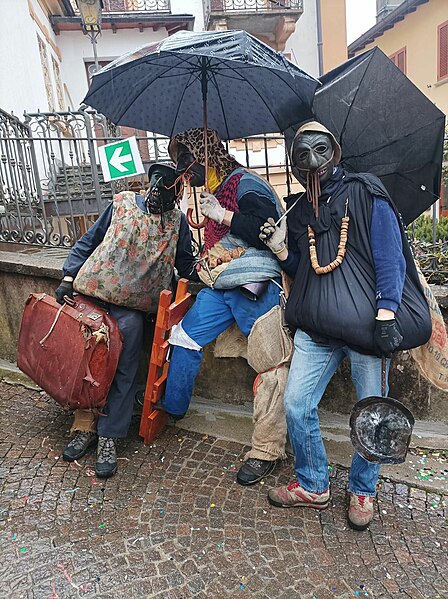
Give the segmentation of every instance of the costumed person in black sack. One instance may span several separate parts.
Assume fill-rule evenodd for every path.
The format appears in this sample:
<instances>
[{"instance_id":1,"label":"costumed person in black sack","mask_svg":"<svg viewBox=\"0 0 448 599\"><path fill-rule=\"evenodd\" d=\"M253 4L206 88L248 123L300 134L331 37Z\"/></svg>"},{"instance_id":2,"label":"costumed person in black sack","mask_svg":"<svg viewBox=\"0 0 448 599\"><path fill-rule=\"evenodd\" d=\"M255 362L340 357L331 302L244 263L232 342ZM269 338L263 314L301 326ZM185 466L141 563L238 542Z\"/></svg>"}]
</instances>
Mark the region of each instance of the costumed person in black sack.
<instances>
[{"instance_id":1,"label":"costumed person in black sack","mask_svg":"<svg viewBox=\"0 0 448 599\"><path fill-rule=\"evenodd\" d=\"M128 191L118 194L94 224L74 245L63 266L64 278L55 292L57 301L62 304L66 295L73 300L73 290L92 298L115 318L123 338L123 347L116 373L101 414L96 418L93 411L77 410L72 430L77 433L63 451L63 460L73 461L82 457L89 448L97 444L96 475L104 478L112 476L117 471L116 440L127 436L133 411L140 354L142 348L145 313L156 313L160 292L171 285L175 267L181 277L197 279L191 245L191 235L185 216L177 206L184 185L178 182L175 170L166 164L152 164L148 170L149 188L144 196Z\"/></svg>"},{"instance_id":2,"label":"costumed person in black sack","mask_svg":"<svg viewBox=\"0 0 448 599\"><path fill-rule=\"evenodd\" d=\"M430 316L401 220L386 190L378 178L370 174L349 173L340 166L341 149L334 136L321 123L309 122L297 131L290 152L294 175L305 187L306 193L287 198L287 206L298 200L287 216L287 221L277 226L271 219L261 228L260 237L275 254L285 272L295 279L286 307L286 319L291 329L295 331L293 355L284 400L289 434L295 457L296 482L269 490L269 503L279 507L307 507L326 509L330 500L328 465L318 419L318 405L330 380L345 357L350 358L352 379L358 399L381 395L382 357L387 357L387 372L393 351L414 348L427 342L431 334ZM374 495L381 465L369 462L355 452L351 465L348 488L348 524L356 530L365 530L374 516Z\"/></svg>"},{"instance_id":3,"label":"costumed person in black sack","mask_svg":"<svg viewBox=\"0 0 448 599\"><path fill-rule=\"evenodd\" d=\"M216 132L208 129L209 166L208 177L208 191L200 194L201 213L209 219L205 228L203 254L198 266L199 278L209 287L200 291L193 306L170 336L171 356L165 395L155 407L164 410L178 419L183 417L187 411L192 397L194 383L202 360L204 346L210 343L236 322L244 337L249 337L248 356L250 352L251 331L257 319L279 304L280 281L281 269L279 263L258 237L260 227L269 217L278 218L282 211L276 193L262 178L244 168L229 155ZM266 385L271 385L261 372L254 404L254 433L252 439L252 448L245 457L245 462L237 474L237 481L243 485L254 484L272 471L277 459L285 457L286 424L281 395L274 389L270 400L261 405L257 398L266 393ZM169 153L179 173L183 173L191 186L200 187L205 185L205 170L204 133L203 129L191 129L175 136L170 142Z\"/></svg>"}]
</instances>

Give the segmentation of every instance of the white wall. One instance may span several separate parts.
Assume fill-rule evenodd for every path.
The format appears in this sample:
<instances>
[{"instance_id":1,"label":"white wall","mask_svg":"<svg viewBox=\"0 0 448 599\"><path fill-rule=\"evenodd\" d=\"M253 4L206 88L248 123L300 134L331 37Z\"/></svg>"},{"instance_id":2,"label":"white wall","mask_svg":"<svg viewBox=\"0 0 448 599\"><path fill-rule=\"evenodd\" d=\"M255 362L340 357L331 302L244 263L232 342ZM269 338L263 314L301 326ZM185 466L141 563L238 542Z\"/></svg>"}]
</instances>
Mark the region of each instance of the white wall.
<instances>
[{"instance_id":1,"label":"white wall","mask_svg":"<svg viewBox=\"0 0 448 599\"><path fill-rule=\"evenodd\" d=\"M203 4L202 0L171 0L171 10L172 14L190 14L195 16L194 31L200 31L204 30Z\"/></svg>"},{"instance_id":2,"label":"white wall","mask_svg":"<svg viewBox=\"0 0 448 599\"><path fill-rule=\"evenodd\" d=\"M63 56L62 66L62 77L67 87L70 98L66 98L67 104L76 110L87 92L88 84L85 67L85 62L93 61L93 52L91 43L87 36L83 36L80 31L63 31L56 40ZM114 33L110 30L103 30L101 35L98 39L97 49L99 61L104 60L110 61L129 51L133 50L143 45L158 41L164 38L168 35L166 28L161 28L156 32L151 29L144 29L141 33L137 27L133 29L119 29ZM171 8L172 14L191 14L195 16L195 30L202 31L204 24L202 9L202 0L171 0Z\"/></svg>"},{"instance_id":3,"label":"white wall","mask_svg":"<svg viewBox=\"0 0 448 599\"><path fill-rule=\"evenodd\" d=\"M318 77L319 69L317 38L316 11L316 0L303 0L304 6L304 10L296 25L295 32L291 35L286 44L285 52L291 52L291 60L298 66L312 76Z\"/></svg>"},{"instance_id":4,"label":"white wall","mask_svg":"<svg viewBox=\"0 0 448 599\"><path fill-rule=\"evenodd\" d=\"M46 41L44 35L30 16L27 0L0 0L0 22L1 26L0 45L0 107L7 112L12 112L20 118L24 111L33 112L37 110L47 111L49 107L45 87L36 33L46 43L50 76L53 84L53 94L57 105L51 56L56 56ZM52 31L38 4L34 0L33 7L39 19L51 35Z\"/></svg>"},{"instance_id":5,"label":"white wall","mask_svg":"<svg viewBox=\"0 0 448 599\"><path fill-rule=\"evenodd\" d=\"M88 85L85 62L93 62L94 59L92 45L89 38L83 35L81 31L63 31L58 37L58 45L63 57L61 66L62 78L66 85L70 96L66 100L72 109L77 109L87 93ZM144 29L142 33L137 29L118 29L115 34L110 30L103 30L101 36L97 38L97 52L99 61L105 60L110 61L129 51L133 50L143 45L158 41L168 36L165 27L155 32L151 29Z\"/></svg>"}]
</instances>

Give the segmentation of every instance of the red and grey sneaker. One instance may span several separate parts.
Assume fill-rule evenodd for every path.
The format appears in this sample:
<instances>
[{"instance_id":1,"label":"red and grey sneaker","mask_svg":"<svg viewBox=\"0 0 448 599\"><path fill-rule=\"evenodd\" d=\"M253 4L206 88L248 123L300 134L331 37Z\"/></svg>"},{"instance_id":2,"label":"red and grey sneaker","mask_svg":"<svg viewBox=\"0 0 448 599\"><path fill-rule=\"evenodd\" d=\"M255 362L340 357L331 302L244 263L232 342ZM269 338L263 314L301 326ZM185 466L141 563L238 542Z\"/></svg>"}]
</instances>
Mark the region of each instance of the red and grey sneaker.
<instances>
[{"instance_id":1,"label":"red and grey sneaker","mask_svg":"<svg viewBox=\"0 0 448 599\"><path fill-rule=\"evenodd\" d=\"M374 512L374 498L369 496L362 496L349 492L348 495L348 504L347 517L349 526L353 529L359 531L366 530L373 518Z\"/></svg>"},{"instance_id":2,"label":"red and grey sneaker","mask_svg":"<svg viewBox=\"0 0 448 599\"><path fill-rule=\"evenodd\" d=\"M282 486L271 489L268 493L268 499L271 504L277 507L309 507L321 510L325 509L329 506L330 493L329 489L319 493L313 493L307 491L296 481L284 486Z\"/></svg>"}]
</instances>

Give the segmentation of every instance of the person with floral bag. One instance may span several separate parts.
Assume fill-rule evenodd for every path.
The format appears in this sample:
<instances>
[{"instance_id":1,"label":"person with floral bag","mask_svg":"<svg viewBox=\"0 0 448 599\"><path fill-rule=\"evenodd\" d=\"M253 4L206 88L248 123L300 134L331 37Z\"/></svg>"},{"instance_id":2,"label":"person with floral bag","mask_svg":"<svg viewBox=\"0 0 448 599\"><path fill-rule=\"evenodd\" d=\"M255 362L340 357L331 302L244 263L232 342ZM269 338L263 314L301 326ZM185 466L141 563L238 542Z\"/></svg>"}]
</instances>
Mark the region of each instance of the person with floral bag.
<instances>
[{"instance_id":1,"label":"person with floral bag","mask_svg":"<svg viewBox=\"0 0 448 599\"><path fill-rule=\"evenodd\" d=\"M140 353L142 348L145 313L156 313L161 290L171 286L175 267L180 276L197 280L191 245L191 235L185 216L177 206L183 188L174 169L169 164L151 164L148 172L149 188L145 195L127 191L119 193L94 224L73 246L63 266L64 278L55 292L57 302L62 303L73 298L74 291L92 298L116 319L123 338L123 347L116 373L101 414L97 418L93 411L76 410L73 428L76 434L63 451L63 459L67 461L79 460L91 447L97 445L96 475L105 478L112 476L117 469L116 440L127 436L133 410Z\"/></svg>"}]
</instances>

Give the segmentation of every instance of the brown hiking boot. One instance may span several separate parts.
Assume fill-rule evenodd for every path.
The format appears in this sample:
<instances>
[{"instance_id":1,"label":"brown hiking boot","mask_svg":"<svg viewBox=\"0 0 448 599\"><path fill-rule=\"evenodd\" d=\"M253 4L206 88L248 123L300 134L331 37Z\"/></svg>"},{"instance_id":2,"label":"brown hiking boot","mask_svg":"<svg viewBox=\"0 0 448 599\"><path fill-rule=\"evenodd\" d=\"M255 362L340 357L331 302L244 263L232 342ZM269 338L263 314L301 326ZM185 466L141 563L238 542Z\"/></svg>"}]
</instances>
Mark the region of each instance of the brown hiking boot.
<instances>
[{"instance_id":1,"label":"brown hiking boot","mask_svg":"<svg viewBox=\"0 0 448 599\"><path fill-rule=\"evenodd\" d=\"M309 492L302 488L296 480L288 485L274 488L268 492L268 499L271 504L277 507L309 507L322 510L327 508L329 503L330 494L329 490L319 493L315 493Z\"/></svg>"},{"instance_id":2,"label":"brown hiking boot","mask_svg":"<svg viewBox=\"0 0 448 599\"><path fill-rule=\"evenodd\" d=\"M373 518L374 512L374 499L373 497L357 495L349 492L348 495L349 501L347 515L348 523L351 528L358 531L366 530Z\"/></svg>"}]
</instances>

